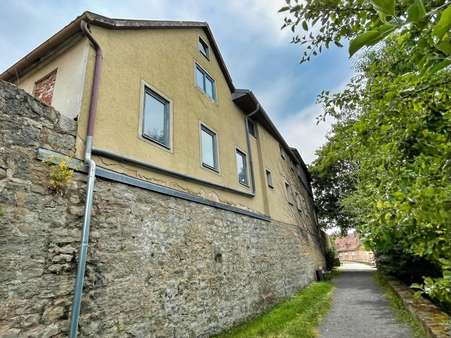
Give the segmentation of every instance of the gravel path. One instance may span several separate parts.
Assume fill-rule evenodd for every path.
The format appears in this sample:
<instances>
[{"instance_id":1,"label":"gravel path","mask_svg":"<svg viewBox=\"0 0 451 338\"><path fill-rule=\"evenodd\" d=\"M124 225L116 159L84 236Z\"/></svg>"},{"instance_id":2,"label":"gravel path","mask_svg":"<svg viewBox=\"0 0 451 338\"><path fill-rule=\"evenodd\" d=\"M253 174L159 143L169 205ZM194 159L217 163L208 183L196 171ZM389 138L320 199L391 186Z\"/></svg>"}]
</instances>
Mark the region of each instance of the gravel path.
<instances>
[{"instance_id":1,"label":"gravel path","mask_svg":"<svg viewBox=\"0 0 451 338\"><path fill-rule=\"evenodd\" d=\"M411 332L409 326L397 322L388 302L374 280L374 269L369 268L362 264L356 264L354 263L339 269L343 271L335 278L334 283L336 287L332 306L331 310L320 326L320 338L412 338Z\"/></svg>"}]
</instances>

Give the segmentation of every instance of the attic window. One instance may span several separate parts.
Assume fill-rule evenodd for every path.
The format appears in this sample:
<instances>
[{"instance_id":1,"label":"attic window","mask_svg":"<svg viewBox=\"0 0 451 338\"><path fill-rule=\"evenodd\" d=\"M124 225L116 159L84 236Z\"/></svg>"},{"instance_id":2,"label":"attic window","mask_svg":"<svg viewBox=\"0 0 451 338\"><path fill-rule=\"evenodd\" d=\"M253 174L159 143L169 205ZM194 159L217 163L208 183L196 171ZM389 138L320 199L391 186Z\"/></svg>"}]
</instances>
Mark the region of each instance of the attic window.
<instances>
[{"instance_id":1,"label":"attic window","mask_svg":"<svg viewBox=\"0 0 451 338\"><path fill-rule=\"evenodd\" d=\"M198 48L201 54L204 55L209 61L209 47L206 42L199 37L198 46Z\"/></svg>"}]
</instances>

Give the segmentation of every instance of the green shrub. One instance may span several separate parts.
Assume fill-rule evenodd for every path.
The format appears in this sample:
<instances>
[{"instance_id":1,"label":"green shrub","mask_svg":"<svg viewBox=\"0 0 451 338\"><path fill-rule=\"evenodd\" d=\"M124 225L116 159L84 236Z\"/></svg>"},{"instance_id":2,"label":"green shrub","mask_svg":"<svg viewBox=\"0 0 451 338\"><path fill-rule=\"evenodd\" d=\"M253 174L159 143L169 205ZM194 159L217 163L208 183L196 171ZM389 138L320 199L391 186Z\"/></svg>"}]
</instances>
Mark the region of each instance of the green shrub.
<instances>
[{"instance_id":1,"label":"green shrub","mask_svg":"<svg viewBox=\"0 0 451 338\"><path fill-rule=\"evenodd\" d=\"M328 248L326 251L325 255L326 265L326 269L329 271L336 267L340 266L340 261L336 251L334 248Z\"/></svg>"}]
</instances>

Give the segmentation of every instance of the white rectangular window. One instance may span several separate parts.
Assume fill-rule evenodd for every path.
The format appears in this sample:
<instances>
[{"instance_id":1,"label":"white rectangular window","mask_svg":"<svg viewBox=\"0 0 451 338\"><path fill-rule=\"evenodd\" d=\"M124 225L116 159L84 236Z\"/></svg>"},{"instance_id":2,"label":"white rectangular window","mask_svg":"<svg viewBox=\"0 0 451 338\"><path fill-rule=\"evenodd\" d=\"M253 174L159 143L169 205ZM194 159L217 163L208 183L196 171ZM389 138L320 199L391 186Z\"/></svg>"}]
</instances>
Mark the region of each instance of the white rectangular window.
<instances>
[{"instance_id":1,"label":"white rectangular window","mask_svg":"<svg viewBox=\"0 0 451 338\"><path fill-rule=\"evenodd\" d=\"M202 164L203 166L214 170L218 171L217 143L216 134L205 126L201 124L201 142Z\"/></svg>"},{"instance_id":2,"label":"white rectangular window","mask_svg":"<svg viewBox=\"0 0 451 338\"><path fill-rule=\"evenodd\" d=\"M199 37L198 44L198 48L201 54L204 55L208 60L209 58L209 47L207 43Z\"/></svg>"},{"instance_id":3,"label":"white rectangular window","mask_svg":"<svg viewBox=\"0 0 451 338\"><path fill-rule=\"evenodd\" d=\"M248 186L248 174L247 163L246 154L237 149L236 152L237 171L239 183L243 185Z\"/></svg>"},{"instance_id":4,"label":"white rectangular window","mask_svg":"<svg viewBox=\"0 0 451 338\"><path fill-rule=\"evenodd\" d=\"M170 148L170 117L169 102L150 89L145 87L143 119L143 137L147 138L167 148Z\"/></svg>"},{"instance_id":5,"label":"white rectangular window","mask_svg":"<svg viewBox=\"0 0 451 338\"><path fill-rule=\"evenodd\" d=\"M196 64L196 83L199 88L208 96L215 101L216 97L215 86L215 82L206 72L206 71Z\"/></svg>"},{"instance_id":6,"label":"white rectangular window","mask_svg":"<svg viewBox=\"0 0 451 338\"><path fill-rule=\"evenodd\" d=\"M268 170L266 169L265 171L266 175L267 185L271 188L273 188L272 173Z\"/></svg>"}]
</instances>

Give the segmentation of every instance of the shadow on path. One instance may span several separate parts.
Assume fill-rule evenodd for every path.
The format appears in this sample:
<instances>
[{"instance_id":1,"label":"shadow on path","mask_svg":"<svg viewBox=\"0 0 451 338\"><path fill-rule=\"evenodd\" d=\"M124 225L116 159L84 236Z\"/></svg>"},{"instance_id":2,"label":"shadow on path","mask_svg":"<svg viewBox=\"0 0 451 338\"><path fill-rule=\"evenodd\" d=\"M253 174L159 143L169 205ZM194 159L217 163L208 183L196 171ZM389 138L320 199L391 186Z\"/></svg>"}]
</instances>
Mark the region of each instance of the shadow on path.
<instances>
[{"instance_id":1,"label":"shadow on path","mask_svg":"<svg viewBox=\"0 0 451 338\"><path fill-rule=\"evenodd\" d=\"M374 277L375 269L365 265L356 263L353 263L340 267L341 273L335 278L334 283L336 287L332 306L331 310L322 323L320 327L320 338L408 338L412 337L410 327L395 320L395 315L390 307L389 303L384 296L382 291L375 282Z\"/></svg>"}]
</instances>

